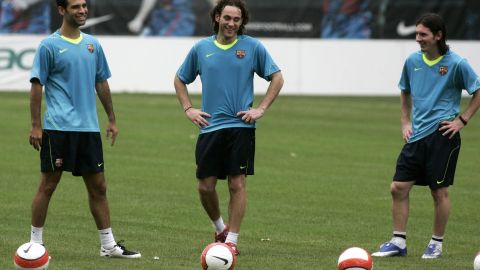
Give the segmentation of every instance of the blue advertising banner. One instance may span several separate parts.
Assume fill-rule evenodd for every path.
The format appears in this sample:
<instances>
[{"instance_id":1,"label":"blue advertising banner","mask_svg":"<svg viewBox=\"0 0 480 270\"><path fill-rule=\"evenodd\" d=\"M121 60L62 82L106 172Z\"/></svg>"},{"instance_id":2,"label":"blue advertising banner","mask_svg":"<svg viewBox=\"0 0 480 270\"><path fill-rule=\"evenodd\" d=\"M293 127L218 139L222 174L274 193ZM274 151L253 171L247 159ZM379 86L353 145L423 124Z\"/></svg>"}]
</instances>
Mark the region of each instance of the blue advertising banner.
<instances>
[{"instance_id":1,"label":"blue advertising banner","mask_svg":"<svg viewBox=\"0 0 480 270\"><path fill-rule=\"evenodd\" d=\"M443 16L446 22L450 39L471 40L480 40L480 1L476 0L315 0L246 0L251 17L246 33L258 37L307 38L385 39L409 39L414 37L416 18L427 12L436 12ZM217 0L87 0L89 11L89 17L83 31L97 35L148 36L205 36L213 34L209 11ZM54 0L0 0L0 33L43 34L55 31L62 23Z\"/></svg>"}]
</instances>

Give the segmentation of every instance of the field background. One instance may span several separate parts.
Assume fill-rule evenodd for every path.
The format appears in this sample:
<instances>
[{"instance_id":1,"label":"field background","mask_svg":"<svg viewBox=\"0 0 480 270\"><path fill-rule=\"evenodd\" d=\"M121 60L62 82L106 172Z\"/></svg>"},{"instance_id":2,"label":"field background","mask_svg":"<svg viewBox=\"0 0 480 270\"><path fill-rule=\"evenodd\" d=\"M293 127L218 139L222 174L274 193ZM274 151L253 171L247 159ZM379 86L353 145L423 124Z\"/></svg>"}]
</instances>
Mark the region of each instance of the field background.
<instances>
[{"instance_id":1,"label":"field background","mask_svg":"<svg viewBox=\"0 0 480 270\"><path fill-rule=\"evenodd\" d=\"M239 241L240 254L236 269L335 269L338 256L347 247L360 246L372 252L391 236L390 196L389 189L396 159L401 147L399 97L306 97L280 96L267 113L257 124L256 175L248 178L248 206ZM105 164L113 229L117 241L125 238L127 247L142 251L143 258L139 260L100 259L98 234L88 208L86 191L82 180L66 172L51 202L44 234L46 245L52 257L50 269L100 269L105 270L136 269L200 269L199 258L203 247L213 240L212 227L199 202L195 187L194 148L198 131L184 116L174 95L113 94L113 99L120 133L114 148L104 141ZM444 258L427 261L419 259L431 235L433 203L428 189L416 187L411 194L411 211L408 228L408 258L374 258L374 270L419 269L471 269L475 253L480 250L479 233L479 162L480 116L476 116L462 132L463 143L456 175L456 184L451 190L452 211L445 241ZM39 172L39 155L28 143L30 124L28 93L0 93L0 269L13 269L12 256L19 245L30 240L30 204L38 184ZM224 211L228 200L226 184L220 181L218 188ZM103 109L98 106L103 137L106 121ZM194 105L199 106L200 96L193 96ZM464 109L467 99L461 102Z\"/></svg>"}]
</instances>

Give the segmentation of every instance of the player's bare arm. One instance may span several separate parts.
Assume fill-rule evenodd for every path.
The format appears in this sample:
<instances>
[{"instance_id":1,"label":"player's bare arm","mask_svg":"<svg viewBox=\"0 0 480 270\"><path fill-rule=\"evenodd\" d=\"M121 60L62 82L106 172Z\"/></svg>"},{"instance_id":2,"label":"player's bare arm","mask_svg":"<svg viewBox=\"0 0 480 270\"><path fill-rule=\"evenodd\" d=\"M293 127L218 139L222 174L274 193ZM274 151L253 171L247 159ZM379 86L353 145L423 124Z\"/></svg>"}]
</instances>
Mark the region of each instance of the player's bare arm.
<instances>
[{"instance_id":1,"label":"player's bare arm","mask_svg":"<svg viewBox=\"0 0 480 270\"><path fill-rule=\"evenodd\" d=\"M179 76L175 76L174 82L174 86L176 91L177 97L182 107L185 114L190 121L199 128L210 125L206 119L211 117L211 115L207 113L193 107L190 98L188 94L188 90L186 84L177 77Z\"/></svg>"},{"instance_id":2,"label":"player's bare arm","mask_svg":"<svg viewBox=\"0 0 480 270\"><path fill-rule=\"evenodd\" d=\"M29 137L29 142L37 151L40 150L42 139L41 113L42 93L42 86L38 80L34 80L31 85L30 100L31 122L31 129Z\"/></svg>"},{"instance_id":3,"label":"player's bare arm","mask_svg":"<svg viewBox=\"0 0 480 270\"><path fill-rule=\"evenodd\" d=\"M266 93L264 97L260 103L257 108L252 108L247 111L241 111L237 113L238 117L242 116L242 120L248 123L253 123L264 115L266 111L274 101L278 95L282 87L284 82L283 77L280 71L271 75L271 80L268 88Z\"/></svg>"},{"instance_id":4,"label":"player's bare arm","mask_svg":"<svg viewBox=\"0 0 480 270\"><path fill-rule=\"evenodd\" d=\"M97 94L99 98L108 117L108 125L106 131L106 135L107 139L111 138L111 146L113 146L119 131L116 125L116 120L113 108L113 104L110 90L109 85L107 80L101 82L97 82L95 86Z\"/></svg>"},{"instance_id":5,"label":"player's bare arm","mask_svg":"<svg viewBox=\"0 0 480 270\"><path fill-rule=\"evenodd\" d=\"M412 107L412 101L411 96L409 93L402 91L401 94L401 126L403 139L406 143L410 137L412 133L411 115Z\"/></svg>"},{"instance_id":6,"label":"player's bare arm","mask_svg":"<svg viewBox=\"0 0 480 270\"><path fill-rule=\"evenodd\" d=\"M451 121L445 121L441 122L439 130L443 132L442 135L445 136L449 136L450 139L464 127L473 116L476 112L480 106L480 98L479 89L474 93L466 110L462 113L458 117Z\"/></svg>"}]
</instances>

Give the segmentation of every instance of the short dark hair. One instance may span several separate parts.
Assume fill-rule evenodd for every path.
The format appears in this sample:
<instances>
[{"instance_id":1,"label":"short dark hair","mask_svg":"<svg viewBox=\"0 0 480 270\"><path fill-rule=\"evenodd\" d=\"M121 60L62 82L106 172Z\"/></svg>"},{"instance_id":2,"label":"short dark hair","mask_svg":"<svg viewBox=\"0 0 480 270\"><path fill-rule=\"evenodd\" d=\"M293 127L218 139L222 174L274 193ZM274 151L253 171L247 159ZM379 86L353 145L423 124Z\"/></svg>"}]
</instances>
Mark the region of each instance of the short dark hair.
<instances>
[{"instance_id":1,"label":"short dark hair","mask_svg":"<svg viewBox=\"0 0 480 270\"><path fill-rule=\"evenodd\" d=\"M445 55L449 50L449 45L446 44L447 35L445 22L441 16L435 13L426 13L419 17L416 22L416 25L422 24L424 26L430 29L431 32L435 35L439 33L440 32L442 32L442 36L438 43L437 43L439 51L441 55Z\"/></svg>"},{"instance_id":2,"label":"short dark hair","mask_svg":"<svg viewBox=\"0 0 480 270\"><path fill-rule=\"evenodd\" d=\"M66 8L68 3L68 0L56 0L57 6L57 7L59 6L63 6L61 7Z\"/></svg>"},{"instance_id":3,"label":"short dark hair","mask_svg":"<svg viewBox=\"0 0 480 270\"><path fill-rule=\"evenodd\" d=\"M240 27L239 26L238 34L241 35L244 33L245 29L245 25L248 23L249 19L249 14L247 9L246 4L243 0L219 0L217 3L210 12L210 15L215 33L218 33L219 29L219 24L215 19L216 15L221 15L222 12L226 5L227 6L233 6L237 7L241 10L242 16L242 23Z\"/></svg>"}]
</instances>

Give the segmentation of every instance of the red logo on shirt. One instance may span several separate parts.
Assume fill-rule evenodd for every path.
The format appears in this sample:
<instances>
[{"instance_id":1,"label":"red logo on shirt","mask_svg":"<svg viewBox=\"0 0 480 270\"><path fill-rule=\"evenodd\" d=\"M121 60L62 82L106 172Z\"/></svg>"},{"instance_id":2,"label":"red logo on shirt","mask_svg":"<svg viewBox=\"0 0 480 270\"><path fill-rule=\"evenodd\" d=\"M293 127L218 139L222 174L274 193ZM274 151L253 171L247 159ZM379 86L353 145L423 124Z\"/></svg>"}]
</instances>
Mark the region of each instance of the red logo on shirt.
<instances>
[{"instance_id":1,"label":"red logo on shirt","mask_svg":"<svg viewBox=\"0 0 480 270\"><path fill-rule=\"evenodd\" d=\"M87 48L90 53L93 53L94 51L94 46L91 44L87 44Z\"/></svg>"},{"instance_id":2,"label":"red logo on shirt","mask_svg":"<svg viewBox=\"0 0 480 270\"><path fill-rule=\"evenodd\" d=\"M440 66L439 69L439 74L442 76L444 76L446 73L447 75L448 69L446 66Z\"/></svg>"},{"instance_id":3,"label":"red logo on shirt","mask_svg":"<svg viewBox=\"0 0 480 270\"><path fill-rule=\"evenodd\" d=\"M236 50L236 54L237 58L242 59L246 56L246 54L245 50Z\"/></svg>"}]
</instances>

